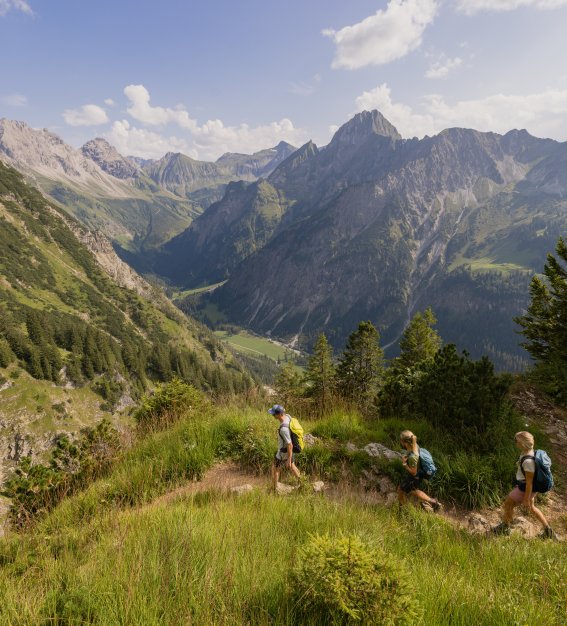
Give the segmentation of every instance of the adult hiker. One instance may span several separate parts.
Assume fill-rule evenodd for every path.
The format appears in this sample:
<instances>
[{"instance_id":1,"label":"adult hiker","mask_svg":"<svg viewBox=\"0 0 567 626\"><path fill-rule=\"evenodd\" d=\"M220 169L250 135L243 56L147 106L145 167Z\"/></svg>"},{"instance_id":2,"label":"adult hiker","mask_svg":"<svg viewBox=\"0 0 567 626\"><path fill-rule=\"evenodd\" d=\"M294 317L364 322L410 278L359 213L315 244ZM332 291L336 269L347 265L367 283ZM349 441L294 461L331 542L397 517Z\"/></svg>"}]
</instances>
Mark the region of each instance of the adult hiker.
<instances>
[{"instance_id":1,"label":"adult hiker","mask_svg":"<svg viewBox=\"0 0 567 626\"><path fill-rule=\"evenodd\" d=\"M429 497L422 489L423 481L432 477L436 471L431 454L426 450L418 446L416 437L410 430L404 430L400 435L400 443L407 453L402 456L403 466L407 473L398 488L398 498L401 506L405 503L408 495L414 497L423 503L428 503L436 513L442 509L442 504L436 499Z\"/></svg>"},{"instance_id":2,"label":"adult hiker","mask_svg":"<svg viewBox=\"0 0 567 626\"><path fill-rule=\"evenodd\" d=\"M282 467L291 471L298 480L301 475L299 470L294 463L293 454L293 445L290 427L291 416L285 413L283 406L276 404L267 411L276 418L280 423L278 430L278 449L275 455L272 467L272 476L274 491L278 484Z\"/></svg>"},{"instance_id":3,"label":"adult hiker","mask_svg":"<svg viewBox=\"0 0 567 626\"><path fill-rule=\"evenodd\" d=\"M503 511L502 522L491 529L492 533L499 535L510 535L510 525L514 516L514 510L516 506L523 505L528 513L532 513L544 529L538 537L545 539L553 539L557 537L542 512L535 505L535 498L538 492L547 492L553 485L550 468L551 462L545 452L540 450L535 453L535 443L533 435L525 430L515 434L515 443L521 454L518 461L514 487L503 502Z\"/></svg>"}]
</instances>

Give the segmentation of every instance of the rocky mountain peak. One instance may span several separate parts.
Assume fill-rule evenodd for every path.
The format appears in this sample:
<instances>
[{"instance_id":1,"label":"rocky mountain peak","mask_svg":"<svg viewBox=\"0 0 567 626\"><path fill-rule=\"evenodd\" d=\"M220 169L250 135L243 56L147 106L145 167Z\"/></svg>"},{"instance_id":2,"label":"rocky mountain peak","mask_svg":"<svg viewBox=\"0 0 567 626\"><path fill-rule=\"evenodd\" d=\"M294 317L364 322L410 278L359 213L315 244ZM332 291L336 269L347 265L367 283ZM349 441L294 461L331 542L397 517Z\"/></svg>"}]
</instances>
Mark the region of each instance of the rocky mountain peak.
<instances>
[{"instance_id":1,"label":"rocky mountain peak","mask_svg":"<svg viewBox=\"0 0 567 626\"><path fill-rule=\"evenodd\" d=\"M340 127L334 136L331 143L336 144L338 143L343 144L358 145L365 142L372 135L377 135L389 138L395 141L403 139L396 129L377 109L372 111L364 111L355 115L353 118Z\"/></svg>"},{"instance_id":2,"label":"rocky mountain peak","mask_svg":"<svg viewBox=\"0 0 567 626\"><path fill-rule=\"evenodd\" d=\"M91 140L82 146L81 151L83 155L95 162L107 173L117 178L123 179L136 177L139 172L138 168L131 162L118 153L118 151L106 140L100 137Z\"/></svg>"}]
</instances>

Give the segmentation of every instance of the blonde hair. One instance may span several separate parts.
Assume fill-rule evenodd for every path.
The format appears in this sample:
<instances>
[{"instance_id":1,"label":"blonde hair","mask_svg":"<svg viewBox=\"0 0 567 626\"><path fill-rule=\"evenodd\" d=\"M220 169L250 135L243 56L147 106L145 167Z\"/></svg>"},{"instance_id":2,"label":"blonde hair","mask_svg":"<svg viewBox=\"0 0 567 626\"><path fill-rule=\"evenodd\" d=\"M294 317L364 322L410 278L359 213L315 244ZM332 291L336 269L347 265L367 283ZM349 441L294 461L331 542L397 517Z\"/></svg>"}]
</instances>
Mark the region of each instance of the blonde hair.
<instances>
[{"instance_id":1,"label":"blonde hair","mask_svg":"<svg viewBox=\"0 0 567 626\"><path fill-rule=\"evenodd\" d=\"M534 438L532 434L526 431L521 431L515 434L515 441L519 443L523 450L529 450L534 448L535 442Z\"/></svg>"},{"instance_id":2,"label":"blonde hair","mask_svg":"<svg viewBox=\"0 0 567 626\"><path fill-rule=\"evenodd\" d=\"M417 439L415 435L411 430L405 430L400 433L400 441L403 443L411 444L414 452L417 453Z\"/></svg>"}]
</instances>

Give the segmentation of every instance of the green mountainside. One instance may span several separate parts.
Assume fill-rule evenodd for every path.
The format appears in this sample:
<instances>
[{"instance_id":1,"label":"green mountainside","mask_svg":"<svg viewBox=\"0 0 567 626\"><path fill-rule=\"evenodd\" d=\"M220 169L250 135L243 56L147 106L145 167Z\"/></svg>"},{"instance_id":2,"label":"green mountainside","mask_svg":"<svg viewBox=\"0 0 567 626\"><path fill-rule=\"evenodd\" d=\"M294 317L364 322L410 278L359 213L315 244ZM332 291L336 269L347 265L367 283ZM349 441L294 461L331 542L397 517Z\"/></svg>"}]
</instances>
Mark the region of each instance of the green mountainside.
<instances>
[{"instance_id":1,"label":"green mountainside","mask_svg":"<svg viewBox=\"0 0 567 626\"><path fill-rule=\"evenodd\" d=\"M251 383L250 377L208 330L184 315L159 292L148 285L116 256L108 240L89 232L27 184L16 170L0 164L0 386L2 397L0 436L2 447L10 447L11 452L2 456L16 459L31 447L34 451L58 431L72 431L129 406L157 381L164 381L177 376L203 389L222 392L246 389Z\"/></svg>"}]
</instances>

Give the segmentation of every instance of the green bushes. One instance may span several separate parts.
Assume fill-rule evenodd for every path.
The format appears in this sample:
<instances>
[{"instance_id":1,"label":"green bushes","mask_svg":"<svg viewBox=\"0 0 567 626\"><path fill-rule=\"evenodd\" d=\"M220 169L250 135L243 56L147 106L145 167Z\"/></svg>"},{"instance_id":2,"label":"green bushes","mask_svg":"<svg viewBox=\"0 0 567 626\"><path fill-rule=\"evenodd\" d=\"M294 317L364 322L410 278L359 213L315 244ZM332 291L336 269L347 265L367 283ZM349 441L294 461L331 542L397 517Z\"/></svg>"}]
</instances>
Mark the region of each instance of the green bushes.
<instances>
[{"instance_id":1,"label":"green bushes","mask_svg":"<svg viewBox=\"0 0 567 626\"><path fill-rule=\"evenodd\" d=\"M140 426L145 429L155 429L162 428L188 414L201 414L209 409L210 404L204 394L178 378L174 379L167 383L159 384L153 393L144 397L134 416Z\"/></svg>"},{"instance_id":2,"label":"green bushes","mask_svg":"<svg viewBox=\"0 0 567 626\"><path fill-rule=\"evenodd\" d=\"M107 420L103 420L96 428L86 429L75 442L64 436L59 438L52 452L49 465L33 464L30 457L24 457L16 468L15 475L4 484L2 495L12 499L8 516L13 528L26 528L41 514L51 509L65 497L84 487L107 471L120 449L118 433Z\"/></svg>"},{"instance_id":3,"label":"green bushes","mask_svg":"<svg viewBox=\"0 0 567 626\"><path fill-rule=\"evenodd\" d=\"M407 576L393 560L383 552L369 548L355 535L334 537L327 535L315 535L299 552L299 564L294 573L293 587L300 609L307 619L316 618L319 623L332 624L359 623L397 626L413 624L419 620L422 612L415 598Z\"/></svg>"}]
</instances>

